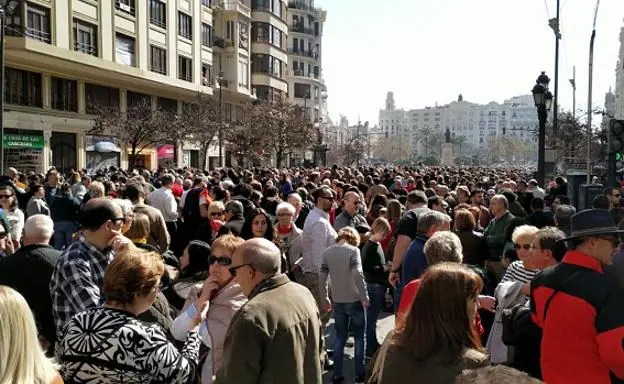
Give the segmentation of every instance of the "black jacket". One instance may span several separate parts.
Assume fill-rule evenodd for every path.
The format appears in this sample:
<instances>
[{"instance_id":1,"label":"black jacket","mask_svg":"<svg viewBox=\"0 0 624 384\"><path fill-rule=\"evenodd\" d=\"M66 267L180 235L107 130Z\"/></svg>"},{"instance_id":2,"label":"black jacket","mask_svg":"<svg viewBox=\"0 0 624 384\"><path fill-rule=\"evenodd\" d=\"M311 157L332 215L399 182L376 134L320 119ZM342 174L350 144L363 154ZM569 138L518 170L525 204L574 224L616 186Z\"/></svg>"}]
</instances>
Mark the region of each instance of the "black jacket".
<instances>
[{"instance_id":1,"label":"black jacket","mask_svg":"<svg viewBox=\"0 0 624 384\"><path fill-rule=\"evenodd\" d=\"M540 229L547 226L555 226L555 224L552 212L534 211L528 218L529 222L534 226Z\"/></svg>"},{"instance_id":2,"label":"black jacket","mask_svg":"<svg viewBox=\"0 0 624 384\"><path fill-rule=\"evenodd\" d=\"M456 233L459 238L462 245L463 253L463 263L473 265L483 266L488 257L488 248L483 234L475 231L457 231Z\"/></svg>"},{"instance_id":3,"label":"black jacket","mask_svg":"<svg viewBox=\"0 0 624 384\"><path fill-rule=\"evenodd\" d=\"M240 236L245 220L241 217L233 217L232 219L220 227L217 237L226 234L230 233L236 236Z\"/></svg>"},{"instance_id":4,"label":"black jacket","mask_svg":"<svg viewBox=\"0 0 624 384\"><path fill-rule=\"evenodd\" d=\"M38 244L24 246L11 255L0 259L0 285L8 285L23 295L34 314L39 332L50 342L54 343L56 338L55 325L52 315L52 304L49 292L49 286L54 268L62 252L55 249L48 245Z\"/></svg>"}]
</instances>

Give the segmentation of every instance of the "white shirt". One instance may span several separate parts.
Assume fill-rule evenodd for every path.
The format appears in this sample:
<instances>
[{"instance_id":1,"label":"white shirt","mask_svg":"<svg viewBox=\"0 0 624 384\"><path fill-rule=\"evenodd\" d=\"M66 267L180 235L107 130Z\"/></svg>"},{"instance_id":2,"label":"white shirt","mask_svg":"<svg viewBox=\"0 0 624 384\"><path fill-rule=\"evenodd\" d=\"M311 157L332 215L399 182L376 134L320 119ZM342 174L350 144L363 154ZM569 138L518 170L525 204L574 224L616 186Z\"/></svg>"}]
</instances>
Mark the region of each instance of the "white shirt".
<instances>
[{"instance_id":1,"label":"white shirt","mask_svg":"<svg viewBox=\"0 0 624 384\"><path fill-rule=\"evenodd\" d=\"M167 188L161 187L155 191L150 194L148 198L148 204L157 209L161 211L166 222L171 222L176 221L178 217L176 200L171 190Z\"/></svg>"},{"instance_id":2,"label":"white shirt","mask_svg":"<svg viewBox=\"0 0 624 384\"><path fill-rule=\"evenodd\" d=\"M323 258L323 252L329 247L335 244L337 234L329 221L329 215L318 208L314 208L309 214L305 220L302 237L302 259L300 266L303 272L315 273L319 273Z\"/></svg>"}]
</instances>

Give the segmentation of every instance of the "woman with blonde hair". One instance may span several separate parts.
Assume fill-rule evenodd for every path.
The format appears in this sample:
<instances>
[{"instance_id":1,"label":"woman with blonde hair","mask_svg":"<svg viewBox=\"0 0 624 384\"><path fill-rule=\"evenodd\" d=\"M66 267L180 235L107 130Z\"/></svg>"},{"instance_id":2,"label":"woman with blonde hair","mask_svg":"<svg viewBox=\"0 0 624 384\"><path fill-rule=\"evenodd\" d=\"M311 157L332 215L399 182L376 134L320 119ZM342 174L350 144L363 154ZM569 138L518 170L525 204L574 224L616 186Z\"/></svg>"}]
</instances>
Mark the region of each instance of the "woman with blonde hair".
<instances>
[{"instance_id":1,"label":"woman with blonde hair","mask_svg":"<svg viewBox=\"0 0 624 384\"><path fill-rule=\"evenodd\" d=\"M57 370L58 366L51 360L46 357L39 343L33 314L26 301L20 293L7 286L0 286L0 384L32 383L39 384L58 384L63 382Z\"/></svg>"}]
</instances>

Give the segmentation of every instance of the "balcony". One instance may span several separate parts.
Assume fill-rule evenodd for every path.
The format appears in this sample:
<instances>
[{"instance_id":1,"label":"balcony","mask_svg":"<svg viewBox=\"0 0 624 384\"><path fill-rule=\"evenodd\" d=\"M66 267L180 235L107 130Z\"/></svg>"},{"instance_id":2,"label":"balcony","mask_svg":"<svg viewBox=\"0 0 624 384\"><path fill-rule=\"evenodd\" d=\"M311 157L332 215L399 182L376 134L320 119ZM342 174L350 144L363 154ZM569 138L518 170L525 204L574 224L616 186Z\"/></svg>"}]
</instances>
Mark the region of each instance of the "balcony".
<instances>
[{"instance_id":1,"label":"balcony","mask_svg":"<svg viewBox=\"0 0 624 384\"><path fill-rule=\"evenodd\" d=\"M311 12L315 12L314 1L312 0L290 0L288 3L288 7L292 9L294 9Z\"/></svg>"},{"instance_id":2,"label":"balcony","mask_svg":"<svg viewBox=\"0 0 624 384\"><path fill-rule=\"evenodd\" d=\"M30 38L44 42L50 44L51 40L50 37L50 33L32 28L25 28L25 35L29 37Z\"/></svg>"},{"instance_id":3,"label":"balcony","mask_svg":"<svg viewBox=\"0 0 624 384\"><path fill-rule=\"evenodd\" d=\"M96 56L97 56L97 46L96 46L89 44L81 43L77 41L74 44L74 49L75 51L84 53L89 55Z\"/></svg>"},{"instance_id":4,"label":"balcony","mask_svg":"<svg viewBox=\"0 0 624 384\"><path fill-rule=\"evenodd\" d=\"M308 57L314 59L318 58L316 52L309 50L303 50L291 48L289 48L287 53L294 55L304 57Z\"/></svg>"},{"instance_id":5,"label":"balcony","mask_svg":"<svg viewBox=\"0 0 624 384\"><path fill-rule=\"evenodd\" d=\"M293 32L305 34L313 36L318 36L318 32L314 28L306 27L300 24L292 24L289 29L289 32Z\"/></svg>"},{"instance_id":6,"label":"balcony","mask_svg":"<svg viewBox=\"0 0 624 384\"><path fill-rule=\"evenodd\" d=\"M244 4L238 0L213 0L211 7L223 9L223 10L237 12L242 14L248 18L251 18L251 9Z\"/></svg>"}]
</instances>

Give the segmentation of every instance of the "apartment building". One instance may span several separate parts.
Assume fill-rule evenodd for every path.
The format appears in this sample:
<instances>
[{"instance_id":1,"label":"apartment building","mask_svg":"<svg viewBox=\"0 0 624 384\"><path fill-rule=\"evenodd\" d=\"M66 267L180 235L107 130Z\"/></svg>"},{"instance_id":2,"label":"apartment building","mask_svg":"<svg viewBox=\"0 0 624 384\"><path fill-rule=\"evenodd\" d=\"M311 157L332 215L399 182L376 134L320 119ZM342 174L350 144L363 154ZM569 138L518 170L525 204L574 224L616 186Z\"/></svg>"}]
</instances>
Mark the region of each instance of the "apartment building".
<instances>
[{"instance_id":1,"label":"apartment building","mask_svg":"<svg viewBox=\"0 0 624 384\"><path fill-rule=\"evenodd\" d=\"M40 172L53 165L64 171L86 167L92 169L113 165L126 167L129 149L115 137L89 136L87 132L95 112L95 106L117 107L122 111L137 101L148 100L164 109L183 113L183 102L194 99L199 92L223 98L224 119L228 120L237 114L239 105L253 99L249 34L254 11L243 1L170 0L23 0L8 2L6 32L5 141L5 165ZM143 149L137 163L147 168L155 168L160 162L172 160L172 145ZM197 166L198 149L186 143L179 153L178 163ZM216 148L210 148L211 165L218 161Z\"/></svg>"},{"instance_id":2,"label":"apartment building","mask_svg":"<svg viewBox=\"0 0 624 384\"><path fill-rule=\"evenodd\" d=\"M289 72L288 81L289 99L304 108L305 113L309 120L315 123L322 123L325 115L324 107L327 96L327 91L322 76L322 46L323 28L327 14L325 10L315 7L314 0L289 0L288 5L288 52Z\"/></svg>"},{"instance_id":3,"label":"apartment building","mask_svg":"<svg viewBox=\"0 0 624 384\"><path fill-rule=\"evenodd\" d=\"M380 110L379 119L380 131L387 137L397 137L403 140L409 140L412 148L412 158L416 158L425 153L423 135L442 135L448 129L453 137L464 136L463 149L466 154L475 153L482 153L487 148L488 138L504 135L517 138L523 141L532 143L537 141L536 131L538 126L537 116L532 95L522 95L506 100L501 104L494 102L486 104L478 104L465 101L461 94L456 101L445 105L408 110L396 109L393 92L388 92L385 109Z\"/></svg>"}]
</instances>

